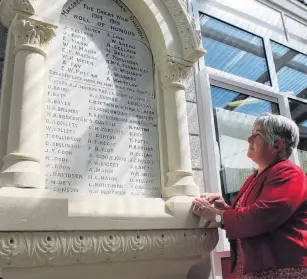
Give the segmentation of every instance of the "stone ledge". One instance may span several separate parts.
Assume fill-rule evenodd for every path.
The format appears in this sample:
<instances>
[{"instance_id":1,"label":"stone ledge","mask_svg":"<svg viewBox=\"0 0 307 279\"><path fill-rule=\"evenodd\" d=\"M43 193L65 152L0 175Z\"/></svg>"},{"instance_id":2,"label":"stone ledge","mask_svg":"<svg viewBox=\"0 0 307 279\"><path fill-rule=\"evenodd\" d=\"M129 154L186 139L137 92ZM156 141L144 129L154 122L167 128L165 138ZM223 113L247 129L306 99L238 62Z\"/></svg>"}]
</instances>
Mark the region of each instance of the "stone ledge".
<instances>
[{"instance_id":1,"label":"stone ledge","mask_svg":"<svg viewBox=\"0 0 307 279\"><path fill-rule=\"evenodd\" d=\"M166 201L161 198L149 198L125 196L111 196L71 194L61 194L48 190L43 190L5 187L0 189L0 231L6 232L9 231L92 231L115 230L148 230L171 229L194 229L203 227L203 222L192 214L192 197L175 197ZM217 227L214 223L209 228Z\"/></svg>"},{"instance_id":2,"label":"stone ledge","mask_svg":"<svg viewBox=\"0 0 307 279\"><path fill-rule=\"evenodd\" d=\"M161 259L200 258L214 249L218 240L218 235L215 229L199 229L195 230L172 230L132 231L68 232L14 232L0 233L0 268L25 267L60 266L79 264L86 264L136 261Z\"/></svg>"}]
</instances>

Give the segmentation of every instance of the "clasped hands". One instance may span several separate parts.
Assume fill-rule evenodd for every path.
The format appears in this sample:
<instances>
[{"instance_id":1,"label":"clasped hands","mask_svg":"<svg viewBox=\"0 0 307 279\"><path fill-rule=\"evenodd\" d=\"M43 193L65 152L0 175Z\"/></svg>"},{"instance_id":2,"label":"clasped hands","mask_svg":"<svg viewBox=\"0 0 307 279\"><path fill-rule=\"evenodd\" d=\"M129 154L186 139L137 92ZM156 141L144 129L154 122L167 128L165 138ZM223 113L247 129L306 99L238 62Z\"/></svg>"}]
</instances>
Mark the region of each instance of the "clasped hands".
<instances>
[{"instance_id":1,"label":"clasped hands","mask_svg":"<svg viewBox=\"0 0 307 279\"><path fill-rule=\"evenodd\" d=\"M213 193L206 193L201 195L193 200L194 207L193 210L193 214L195 215L203 218L210 222L214 222L217 214L222 215L223 211L229 208L229 207L221 195Z\"/></svg>"}]
</instances>

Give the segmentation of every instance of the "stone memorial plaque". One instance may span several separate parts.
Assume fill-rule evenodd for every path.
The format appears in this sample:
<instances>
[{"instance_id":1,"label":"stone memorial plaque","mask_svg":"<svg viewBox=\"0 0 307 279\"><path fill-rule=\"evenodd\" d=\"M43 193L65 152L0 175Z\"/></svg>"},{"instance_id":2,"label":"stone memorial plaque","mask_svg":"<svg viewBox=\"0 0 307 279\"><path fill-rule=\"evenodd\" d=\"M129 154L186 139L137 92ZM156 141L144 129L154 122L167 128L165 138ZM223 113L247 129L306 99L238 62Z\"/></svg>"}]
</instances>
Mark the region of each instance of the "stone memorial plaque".
<instances>
[{"instance_id":1,"label":"stone memorial plaque","mask_svg":"<svg viewBox=\"0 0 307 279\"><path fill-rule=\"evenodd\" d=\"M51 46L51 65L47 107L45 156L46 172L46 187L64 193L76 193L134 195L153 197L161 197L160 182L158 136L152 53L146 36L138 21L120 0L74 0L67 3L63 9L57 34Z\"/></svg>"}]
</instances>

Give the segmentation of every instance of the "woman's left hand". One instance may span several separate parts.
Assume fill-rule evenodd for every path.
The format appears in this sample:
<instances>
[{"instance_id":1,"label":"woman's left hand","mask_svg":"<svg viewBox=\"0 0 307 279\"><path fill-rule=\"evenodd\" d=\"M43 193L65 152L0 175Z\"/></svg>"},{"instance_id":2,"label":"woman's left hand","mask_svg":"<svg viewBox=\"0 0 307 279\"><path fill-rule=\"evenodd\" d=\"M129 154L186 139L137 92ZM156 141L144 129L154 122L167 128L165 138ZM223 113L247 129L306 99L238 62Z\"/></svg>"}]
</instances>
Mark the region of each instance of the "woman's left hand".
<instances>
[{"instance_id":1,"label":"woman's left hand","mask_svg":"<svg viewBox=\"0 0 307 279\"><path fill-rule=\"evenodd\" d=\"M215 218L218 213L219 215L220 210L217 209L204 198L195 198L195 199L193 202L195 206L193 212L195 215L206 219L207 220L211 222L215 221Z\"/></svg>"}]
</instances>

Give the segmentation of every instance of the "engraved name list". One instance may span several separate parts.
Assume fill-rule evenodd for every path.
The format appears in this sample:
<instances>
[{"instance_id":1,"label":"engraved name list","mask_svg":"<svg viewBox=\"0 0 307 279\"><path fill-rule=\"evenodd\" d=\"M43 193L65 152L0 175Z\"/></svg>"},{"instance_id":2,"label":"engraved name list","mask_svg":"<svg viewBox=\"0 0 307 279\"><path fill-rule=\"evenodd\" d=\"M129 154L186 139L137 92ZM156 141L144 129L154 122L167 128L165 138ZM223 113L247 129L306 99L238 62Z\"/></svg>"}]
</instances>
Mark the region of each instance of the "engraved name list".
<instances>
[{"instance_id":1,"label":"engraved name list","mask_svg":"<svg viewBox=\"0 0 307 279\"><path fill-rule=\"evenodd\" d=\"M89 1L77 0L68 2L63 9L57 35L51 46L51 65L47 107L45 156L46 166L46 187L63 193L76 193L134 195L150 197L160 197L159 155L156 104L153 77L153 58L148 41L139 23L130 11L118 0L93 0Z\"/></svg>"}]
</instances>

